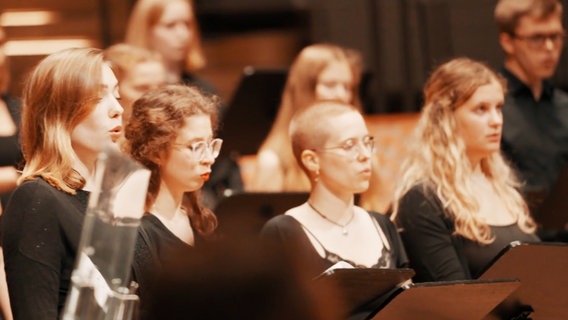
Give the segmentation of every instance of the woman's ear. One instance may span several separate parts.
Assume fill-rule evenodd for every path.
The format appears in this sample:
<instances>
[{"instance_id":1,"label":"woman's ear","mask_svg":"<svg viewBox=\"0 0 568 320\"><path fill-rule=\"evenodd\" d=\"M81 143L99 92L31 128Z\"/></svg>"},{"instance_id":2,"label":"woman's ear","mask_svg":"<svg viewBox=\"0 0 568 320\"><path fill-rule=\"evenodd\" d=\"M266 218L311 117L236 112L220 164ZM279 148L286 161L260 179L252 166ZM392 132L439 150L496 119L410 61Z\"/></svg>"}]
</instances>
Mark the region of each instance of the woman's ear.
<instances>
[{"instance_id":1,"label":"woman's ear","mask_svg":"<svg viewBox=\"0 0 568 320\"><path fill-rule=\"evenodd\" d=\"M319 158L315 152L316 151L310 150L303 150L301 154L301 159L302 163L307 170L311 173L319 172Z\"/></svg>"}]
</instances>

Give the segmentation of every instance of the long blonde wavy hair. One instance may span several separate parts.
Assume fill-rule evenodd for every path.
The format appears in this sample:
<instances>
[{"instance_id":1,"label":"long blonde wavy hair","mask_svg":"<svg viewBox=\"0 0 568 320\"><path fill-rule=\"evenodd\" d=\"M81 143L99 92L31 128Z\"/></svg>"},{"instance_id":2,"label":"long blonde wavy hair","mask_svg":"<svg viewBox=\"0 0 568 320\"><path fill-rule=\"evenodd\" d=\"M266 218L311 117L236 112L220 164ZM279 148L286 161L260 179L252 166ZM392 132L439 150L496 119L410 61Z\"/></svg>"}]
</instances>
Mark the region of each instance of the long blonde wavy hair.
<instances>
[{"instance_id":1,"label":"long blonde wavy hair","mask_svg":"<svg viewBox=\"0 0 568 320\"><path fill-rule=\"evenodd\" d=\"M456 234L480 243L487 244L494 241L494 237L488 224L478 217L479 205L474 196L474 189L469 179L473 169L466 155L466 147L461 137L457 133L455 110L461 107L474 93L479 87L497 80L502 86L504 92L506 87L505 80L484 64L467 58L456 58L438 67L431 75L424 88L424 105L415 134L415 145L410 150L409 156L403 164L401 181L395 192L395 199L391 219L396 220L400 200L411 188L420 185L433 191L441 201L447 217L453 220ZM528 208L518 190L520 185L514 173L499 151L481 160L481 170L488 178L497 194L504 202L507 209L516 216L518 225L522 231L529 233L535 231L535 224L529 214Z\"/></svg>"}]
</instances>

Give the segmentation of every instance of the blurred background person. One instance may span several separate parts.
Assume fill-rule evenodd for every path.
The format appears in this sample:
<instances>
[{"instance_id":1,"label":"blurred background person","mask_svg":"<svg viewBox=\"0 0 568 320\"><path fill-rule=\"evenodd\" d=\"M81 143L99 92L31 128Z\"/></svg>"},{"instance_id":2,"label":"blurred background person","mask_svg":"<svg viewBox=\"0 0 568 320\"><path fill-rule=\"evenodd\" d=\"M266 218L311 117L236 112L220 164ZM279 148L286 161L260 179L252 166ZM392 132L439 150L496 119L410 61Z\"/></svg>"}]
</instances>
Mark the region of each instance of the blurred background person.
<instances>
[{"instance_id":1,"label":"blurred background person","mask_svg":"<svg viewBox=\"0 0 568 320\"><path fill-rule=\"evenodd\" d=\"M337 289L333 284L321 281L314 281L306 268L304 263L300 263L298 256L275 244L251 239L234 239L199 247L190 252L181 251L171 257L163 272L157 273L147 313L149 319L190 319L217 320L235 319L250 320L333 320L346 319L345 309Z\"/></svg>"},{"instance_id":2,"label":"blurred background person","mask_svg":"<svg viewBox=\"0 0 568 320\"><path fill-rule=\"evenodd\" d=\"M315 103L295 114L290 126L290 132L293 154L299 165L309 178L311 187L308 201L269 220L263 228L261 234L264 239L275 241L285 245L298 245L297 250L300 260L315 268L311 271L314 277L342 260L355 267L374 268L400 268L406 266L407 258L396 228L387 216L366 210L354 204L354 195L366 191L371 178L374 141L369 133L362 115L353 105L329 101Z\"/></svg>"},{"instance_id":3,"label":"blurred background person","mask_svg":"<svg viewBox=\"0 0 568 320\"><path fill-rule=\"evenodd\" d=\"M132 104L146 92L162 86L166 84L166 71L160 55L141 48L122 43L111 46L103 51L105 59L110 62L119 83L120 102L124 110L122 118L124 126L129 121L132 110Z\"/></svg>"},{"instance_id":4,"label":"blurred background person","mask_svg":"<svg viewBox=\"0 0 568 320\"><path fill-rule=\"evenodd\" d=\"M14 191L5 209L2 224L2 231L6 274L13 316L17 319L59 319L71 284L70 276L74 267L89 194L95 186L95 166L99 153L122 134L122 108L118 102L118 83L108 64L103 61L102 50L84 48L63 50L47 56L34 68L26 82L23 97L23 106L21 133L22 151L26 162L18 186Z\"/></svg>"},{"instance_id":5,"label":"blurred background person","mask_svg":"<svg viewBox=\"0 0 568 320\"><path fill-rule=\"evenodd\" d=\"M518 189L520 185L513 172L500 153L501 132L503 124L502 108L504 104L505 83L502 77L483 64L466 58L457 58L439 66L431 75L424 87L425 102L416 131L416 138L402 169L403 176L395 194L395 203L392 217L401 229L401 236L409 257L410 265L416 272L415 281L463 280L478 276L500 251L513 241L539 241L534 233L536 226Z\"/></svg>"},{"instance_id":6,"label":"blurred background person","mask_svg":"<svg viewBox=\"0 0 568 320\"><path fill-rule=\"evenodd\" d=\"M125 43L157 52L162 56L167 72L166 81L171 84L182 83L196 86L208 93L216 93L216 89L194 73L206 66L206 59L203 52L200 33L192 0L138 0L131 12L125 36Z\"/></svg>"},{"instance_id":7,"label":"blurred background person","mask_svg":"<svg viewBox=\"0 0 568 320\"><path fill-rule=\"evenodd\" d=\"M152 295L149 288L153 285L154 275L161 272L167 261L177 250L187 249L201 245L206 238L212 237L217 226L217 219L213 212L201 205L199 192L205 181L209 179L212 166L221 149L222 140L214 137L218 117L217 108L218 99L214 96L210 97L201 93L197 88L180 85L168 85L168 86L148 92L134 103L132 116L125 129L125 151L152 172L145 205L146 214L142 218L135 250L133 265L133 278L139 285L138 289L141 305L141 318L146 319L145 309Z\"/></svg>"},{"instance_id":8,"label":"blurred background person","mask_svg":"<svg viewBox=\"0 0 568 320\"><path fill-rule=\"evenodd\" d=\"M310 187L309 179L293 157L288 128L294 113L304 109L316 101L337 101L354 105L358 110L362 110L359 94L359 88L363 66L361 56L357 51L330 44L313 44L305 48L300 52L290 68L276 118L270 131L258 151L257 166L253 183L250 187L250 191L287 192L309 191ZM378 202L380 195L380 187L378 171L374 169L370 188L361 197L360 204L368 210L379 210Z\"/></svg>"},{"instance_id":9,"label":"blurred background person","mask_svg":"<svg viewBox=\"0 0 568 320\"><path fill-rule=\"evenodd\" d=\"M499 42L505 55L501 73L507 80L508 89L503 110L504 122L501 148L518 172L523 185L523 193L538 221L538 209L541 203L554 188L563 171L568 170L568 94L556 87L551 80L556 71L564 45L566 33L563 24L563 9L562 2L557 0L499 0L495 8L494 16L499 32ZM542 230L538 233L546 240L557 240L562 235L556 230ZM568 240L568 232L564 231L564 241ZM562 230L564 225L557 228Z\"/></svg>"}]
</instances>

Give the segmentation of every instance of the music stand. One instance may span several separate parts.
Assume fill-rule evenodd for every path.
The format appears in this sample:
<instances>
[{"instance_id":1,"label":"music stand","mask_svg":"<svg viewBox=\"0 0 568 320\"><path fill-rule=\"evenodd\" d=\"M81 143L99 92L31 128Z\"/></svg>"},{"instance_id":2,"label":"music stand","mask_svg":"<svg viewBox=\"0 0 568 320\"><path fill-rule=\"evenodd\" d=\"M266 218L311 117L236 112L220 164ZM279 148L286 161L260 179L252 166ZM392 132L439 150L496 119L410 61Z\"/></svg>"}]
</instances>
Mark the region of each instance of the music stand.
<instances>
[{"instance_id":1,"label":"music stand","mask_svg":"<svg viewBox=\"0 0 568 320\"><path fill-rule=\"evenodd\" d=\"M214 210L219 222L218 231L223 234L238 235L250 235L254 236L258 235L266 222L271 218L307 201L309 193L305 192L282 192L278 193L262 192L245 192L232 195L221 200Z\"/></svg>"},{"instance_id":2,"label":"music stand","mask_svg":"<svg viewBox=\"0 0 568 320\"><path fill-rule=\"evenodd\" d=\"M260 145L269 132L278 110L287 75L287 70L281 69L259 69L249 66L244 68L243 73L237 88L224 116L218 132L219 137L224 140L221 155L241 155L256 154Z\"/></svg>"},{"instance_id":3,"label":"music stand","mask_svg":"<svg viewBox=\"0 0 568 320\"><path fill-rule=\"evenodd\" d=\"M416 319L429 320L477 320L482 319L497 305L518 288L521 284L517 279L483 280L429 282L405 285L396 290L386 302L368 319L379 320L412 320Z\"/></svg>"},{"instance_id":4,"label":"music stand","mask_svg":"<svg viewBox=\"0 0 568 320\"><path fill-rule=\"evenodd\" d=\"M513 242L502 251L478 279L517 278L522 282L520 288L497 308L491 313L491 318L498 319L516 316L523 311L528 314L532 308L534 312L530 313L531 319L565 319L568 314L568 244L560 243L527 243Z\"/></svg>"},{"instance_id":5,"label":"music stand","mask_svg":"<svg viewBox=\"0 0 568 320\"><path fill-rule=\"evenodd\" d=\"M223 139L223 147L220 154L234 156L256 154L261 144L269 133L279 108L282 94L288 75L288 69L265 69L248 66L243 69L241 78L224 116L218 132L219 137ZM360 97L365 97L368 85L372 78L371 74L365 71L362 75L359 91ZM371 106L363 106L364 110L370 111Z\"/></svg>"},{"instance_id":6,"label":"music stand","mask_svg":"<svg viewBox=\"0 0 568 320\"><path fill-rule=\"evenodd\" d=\"M388 293L413 277L415 273L414 270L406 268L400 269L356 268L342 268L330 270L318 276L315 280L329 283L337 288L345 303L347 309L352 313L363 310L372 308L372 305L368 306L366 305L380 297Z\"/></svg>"}]
</instances>

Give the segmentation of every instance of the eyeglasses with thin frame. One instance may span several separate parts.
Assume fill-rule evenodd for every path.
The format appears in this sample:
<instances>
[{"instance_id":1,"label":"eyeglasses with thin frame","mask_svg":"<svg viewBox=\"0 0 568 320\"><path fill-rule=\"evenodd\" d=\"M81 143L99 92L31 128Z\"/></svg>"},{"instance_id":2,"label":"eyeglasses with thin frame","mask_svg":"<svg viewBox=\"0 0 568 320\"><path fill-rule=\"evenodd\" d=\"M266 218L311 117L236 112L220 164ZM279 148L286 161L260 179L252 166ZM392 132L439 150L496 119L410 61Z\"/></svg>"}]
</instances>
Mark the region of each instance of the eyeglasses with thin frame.
<instances>
[{"instance_id":1,"label":"eyeglasses with thin frame","mask_svg":"<svg viewBox=\"0 0 568 320\"><path fill-rule=\"evenodd\" d=\"M375 153L374 146L375 141L373 136L368 135L360 139L352 138L345 141L339 145L334 147L329 147L316 149L312 149L313 151L320 152L334 150L341 150L346 155L352 159L356 159L363 151L369 152L371 154Z\"/></svg>"},{"instance_id":2,"label":"eyeglasses with thin frame","mask_svg":"<svg viewBox=\"0 0 568 320\"><path fill-rule=\"evenodd\" d=\"M181 147L187 149L191 151L196 160L201 161L206 157L206 152L208 152L214 159L218 157L222 146L223 140L217 137L208 143L204 141L197 142L190 144L185 144L175 143L174 146Z\"/></svg>"},{"instance_id":3,"label":"eyeglasses with thin frame","mask_svg":"<svg viewBox=\"0 0 568 320\"><path fill-rule=\"evenodd\" d=\"M545 46L547 40L550 40L554 45L556 47L562 46L566 37L566 32L556 32L558 33L542 34L526 35L521 35L513 34L513 37L519 40L524 41L529 45L529 47L537 49Z\"/></svg>"}]
</instances>

